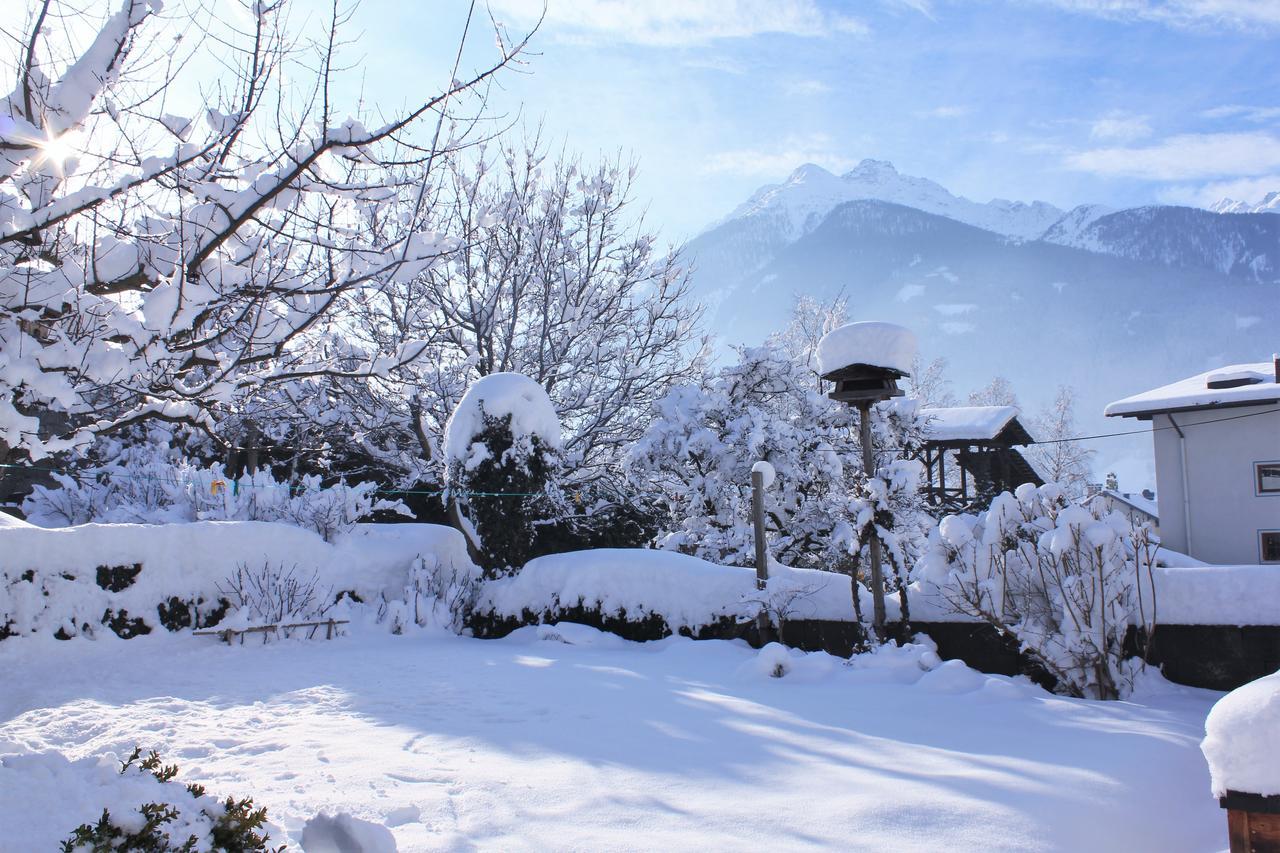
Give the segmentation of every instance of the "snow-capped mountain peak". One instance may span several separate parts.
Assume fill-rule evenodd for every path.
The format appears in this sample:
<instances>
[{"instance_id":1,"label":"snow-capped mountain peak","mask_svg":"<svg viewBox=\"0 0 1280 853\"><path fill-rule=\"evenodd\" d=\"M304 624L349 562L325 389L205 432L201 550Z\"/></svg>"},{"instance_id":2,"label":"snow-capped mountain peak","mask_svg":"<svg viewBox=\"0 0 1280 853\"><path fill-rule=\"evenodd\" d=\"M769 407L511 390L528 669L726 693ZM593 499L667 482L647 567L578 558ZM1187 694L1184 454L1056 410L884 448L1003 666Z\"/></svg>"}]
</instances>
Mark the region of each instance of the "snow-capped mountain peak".
<instances>
[{"instance_id":1,"label":"snow-capped mountain peak","mask_svg":"<svg viewBox=\"0 0 1280 853\"><path fill-rule=\"evenodd\" d=\"M931 180L901 174L889 161L865 159L853 169L838 177L819 165L805 164L796 169L783 183L762 187L717 225L737 219L767 220L780 230L785 243L794 241L817 226L834 207L851 201L872 200L894 203L946 217L1000 234L1021 239L1036 239L1063 216L1063 211L1044 202L1022 203L997 199L984 205L955 195Z\"/></svg>"},{"instance_id":2,"label":"snow-capped mountain peak","mask_svg":"<svg viewBox=\"0 0 1280 853\"><path fill-rule=\"evenodd\" d=\"M1280 214L1280 191L1269 192L1257 205L1228 198L1223 198L1209 207L1212 212L1221 213L1267 213Z\"/></svg>"}]
</instances>

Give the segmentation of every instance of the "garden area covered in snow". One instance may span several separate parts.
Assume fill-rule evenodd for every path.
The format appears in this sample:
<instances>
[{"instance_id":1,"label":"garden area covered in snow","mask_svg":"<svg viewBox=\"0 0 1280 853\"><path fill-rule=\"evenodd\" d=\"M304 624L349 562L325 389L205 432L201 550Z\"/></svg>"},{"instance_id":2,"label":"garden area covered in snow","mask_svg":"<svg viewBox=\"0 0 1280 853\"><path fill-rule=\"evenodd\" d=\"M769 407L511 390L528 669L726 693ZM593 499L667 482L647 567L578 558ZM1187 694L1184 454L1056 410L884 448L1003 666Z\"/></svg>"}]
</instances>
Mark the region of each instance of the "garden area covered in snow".
<instances>
[{"instance_id":1,"label":"garden area covered in snow","mask_svg":"<svg viewBox=\"0 0 1280 853\"><path fill-rule=\"evenodd\" d=\"M597 161L493 121L488 96L525 67L536 20L510 28L473 3L463 19L450 74L394 72L415 88L395 108L364 99L364 69L345 55L355 11L336 6L299 28L287 1L247 4L234 19L156 0L114 0L98 19L70 0L40 0L5 33L12 89L0 120L0 852L149 853L299 849L312 853L442 850L783 849L1016 851L1215 850L1223 840L1218 795L1278 796L1268 737L1234 730L1276 720L1275 676L1215 701L1280 664L1280 573L1263 566L1210 566L1164 551L1157 528L1088 499L1095 471L1065 385L1041 415L1027 418L1001 376L960 402L907 327L849 316L867 305L801 296L769 337L724 348L702 324L709 300L692 289L697 262L646 224L634 166L621 153ZM1239 403L1259 369L1209 375ZM1022 468L982 454L999 444L1026 448ZM488 26L497 52L483 59L468 42ZM943 302L942 317L979 308Z\"/></svg>"},{"instance_id":2,"label":"garden area covered in snow","mask_svg":"<svg viewBox=\"0 0 1280 853\"><path fill-rule=\"evenodd\" d=\"M115 781L118 764L138 744L181 766L180 781L198 781L216 796L251 796L268 810L272 840L295 845L315 814L344 815L389 831L400 851L433 850L824 848L863 850L1213 850L1222 847L1222 821L1198 747L1206 713L1219 694L1149 680L1129 701L1104 703L1056 697L1023 680L979 674L956 661L943 663L925 646L889 647L851 661L732 641L633 643L571 623L524 628L504 640L483 641L425 629L394 637L381 625L358 622L340 639L226 645L187 633L60 643L46 637L0 642L0 822L5 850L48 850L107 805L128 798Z\"/></svg>"},{"instance_id":3,"label":"garden area covered in snow","mask_svg":"<svg viewBox=\"0 0 1280 853\"><path fill-rule=\"evenodd\" d=\"M848 621L853 607L847 577L773 565L768 590L755 590L754 571L653 550L601 549L538 558L512 576L479 582L472 595L478 612L546 619L493 641L458 635L450 619L449 590L476 577L459 532L432 525L358 525L331 543L298 527L262 522L205 522L182 525L97 525L45 530L11 521L1 533L5 622L18 629L0 644L0 820L7 850L48 850L107 808L121 816L158 797L154 781L117 772L134 748L154 751L215 797L252 797L273 840L315 852L343 832L361 839L360 850L708 848L745 845L873 850L1219 849L1223 823L1199 746L1208 710L1222 694L1167 683L1153 668L1137 676L1124 701L1102 702L1053 695L1026 678L985 674L939 655L927 636L843 658L738 640L632 642L555 616L576 606L633 620L657 618L673 633L725 620L748 623L761 607L799 619ZM334 640L265 635L229 645L153 617L156 601L216 601L238 565L289 562L301 577L314 577L347 624ZM141 620L151 632L124 641L102 610ZM123 589L94 568L105 563L141 567ZM1169 602L1178 601L1180 573L1197 582L1199 569L1163 570ZM917 618L943 618L942 606L915 589ZM217 624L248 625L242 607Z\"/></svg>"}]
</instances>

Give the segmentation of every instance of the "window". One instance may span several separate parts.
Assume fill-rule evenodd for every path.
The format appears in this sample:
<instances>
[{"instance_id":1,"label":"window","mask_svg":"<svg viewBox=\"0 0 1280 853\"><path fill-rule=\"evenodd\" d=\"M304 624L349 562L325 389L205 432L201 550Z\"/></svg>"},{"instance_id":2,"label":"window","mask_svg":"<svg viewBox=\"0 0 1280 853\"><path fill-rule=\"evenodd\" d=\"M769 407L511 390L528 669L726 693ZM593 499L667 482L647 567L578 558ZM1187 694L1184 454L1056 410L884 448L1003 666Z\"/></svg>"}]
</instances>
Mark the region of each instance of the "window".
<instances>
[{"instance_id":1,"label":"window","mask_svg":"<svg viewBox=\"0 0 1280 853\"><path fill-rule=\"evenodd\" d=\"M1260 552L1261 562L1266 563L1280 563L1280 531L1262 531L1260 534Z\"/></svg>"},{"instance_id":2,"label":"window","mask_svg":"<svg viewBox=\"0 0 1280 853\"><path fill-rule=\"evenodd\" d=\"M1255 476L1257 493L1261 495L1268 494L1280 494L1280 461L1255 463Z\"/></svg>"}]
</instances>

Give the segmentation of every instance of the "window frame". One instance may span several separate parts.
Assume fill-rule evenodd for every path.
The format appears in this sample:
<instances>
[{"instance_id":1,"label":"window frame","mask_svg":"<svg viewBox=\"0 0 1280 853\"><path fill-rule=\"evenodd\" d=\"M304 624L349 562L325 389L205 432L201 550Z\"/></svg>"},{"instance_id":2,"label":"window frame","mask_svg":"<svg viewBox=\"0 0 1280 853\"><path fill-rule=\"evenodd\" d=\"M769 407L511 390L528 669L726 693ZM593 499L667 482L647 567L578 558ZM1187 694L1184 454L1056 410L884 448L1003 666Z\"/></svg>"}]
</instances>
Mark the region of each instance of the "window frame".
<instances>
[{"instance_id":1,"label":"window frame","mask_svg":"<svg viewBox=\"0 0 1280 853\"><path fill-rule=\"evenodd\" d=\"M1273 497L1280 496L1280 488L1272 489L1264 488L1262 484L1262 469L1265 467L1273 467L1280 468L1280 460L1268 460L1253 462L1254 482L1255 495L1263 497Z\"/></svg>"},{"instance_id":2,"label":"window frame","mask_svg":"<svg viewBox=\"0 0 1280 853\"><path fill-rule=\"evenodd\" d=\"M1266 553L1265 541L1268 536L1273 536L1280 540L1280 529L1266 529L1258 531L1259 563L1262 565L1280 565L1280 557L1274 560L1269 560L1265 559ZM1280 549L1280 543L1278 543L1276 548Z\"/></svg>"}]
</instances>

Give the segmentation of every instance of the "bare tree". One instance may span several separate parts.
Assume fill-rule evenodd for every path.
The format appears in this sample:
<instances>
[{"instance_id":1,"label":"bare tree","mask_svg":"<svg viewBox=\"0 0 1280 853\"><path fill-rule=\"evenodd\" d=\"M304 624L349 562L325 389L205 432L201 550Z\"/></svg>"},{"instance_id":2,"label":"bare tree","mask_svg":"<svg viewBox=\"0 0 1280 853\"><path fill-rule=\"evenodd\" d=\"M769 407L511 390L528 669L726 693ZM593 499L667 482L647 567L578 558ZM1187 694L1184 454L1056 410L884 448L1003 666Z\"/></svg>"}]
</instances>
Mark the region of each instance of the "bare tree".
<instances>
[{"instance_id":1,"label":"bare tree","mask_svg":"<svg viewBox=\"0 0 1280 853\"><path fill-rule=\"evenodd\" d=\"M945 375L948 363L945 358L937 357L926 363L918 355L913 361L911 374L906 381L906 393L908 397L918 400L922 407L950 407L958 405L958 401L951 389L951 382Z\"/></svg>"},{"instance_id":2,"label":"bare tree","mask_svg":"<svg viewBox=\"0 0 1280 853\"><path fill-rule=\"evenodd\" d=\"M417 436L422 458L439 459L438 440L446 419L472 380L495 372L519 372L536 380L548 392L563 423L566 453L579 479L596 479L642 431L646 413L674 385L697 376L707 348L698 331L699 309L688 297L688 275L675 251L661 251L635 208L631 189L636 169L615 158L593 165L566 154L550 157L537 136L485 150L470 163L453 162L434 209L445 217L433 222L438 231L459 235L460 243L442 263L425 268L353 309L359 338L378 348L397 340L422 340L431 356L388 372L386 400L401 386L398 414L405 433Z\"/></svg>"},{"instance_id":3,"label":"bare tree","mask_svg":"<svg viewBox=\"0 0 1280 853\"><path fill-rule=\"evenodd\" d=\"M823 301L807 295L799 295L794 298L791 318L786 329L776 336L776 343L794 359L805 365L814 376L814 386L820 393L823 389L817 364L817 347L822 337L834 329L849 322L847 307L848 301L841 291L829 301Z\"/></svg>"},{"instance_id":4,"label":"bare tree","mask_svg":"<svg viewBox=\"0 0 1280 853\"><path fill-rule=\"evenodd\" d=\"M1069 497L1081 497L1086 493L1091 474L1094 451L1087 449L1079 442L1074 440L1079 434L1075 420L1075 390L1069 386L1059 386L1053 402L1032 422L1037 442L1030 452L1039 470L1048 482L1055 482L1062 486Z\"/></svg>"},{"instance_id":5,"label":"bare tree","mask_svg":"<svg viewBox=\"0 0 1280 853\"><path fill-rule=\"evenodd\" d=\"M380 349L347 344L336 310L419 275L457 247L434 227L431 185L441 165L476 133L475 116L495 75L518 61L528 37L513 41L498 28L496 57L475 71L463 72L461 44L447 86L388 118L347 118L338 103L339 53L350 14L334 5L319 39L300 48L283 23L287 0L238 3L244 27L209 9L165 18L158 0L123 0L82 51L59 23L82 21L84 14L58 0L38 0L24 32L4 41L13 78L0 108L0 334L6 367L0 373L0 442L36 457L87 443L97 434L152 418L196 426L224 445L221 421L245 399L270 388L324 376L382 376L426 354L422 341L389 341ZM362 228L367 210L399 198L400 227L394 232ZM468 15L461 42L474 23Z\"/></svg>"},{"instance_id":6,"label":"bare tree","mask_svg":"<svg viewBox=\"0 0 1280 853\"><path fill-rule=\"evenodd\" d=\"M1016 394L1009 380L1001 376L997 376L986 386L971 393L968 398L968 406L1019 406Z\"/></svg>"}]
</instances>

